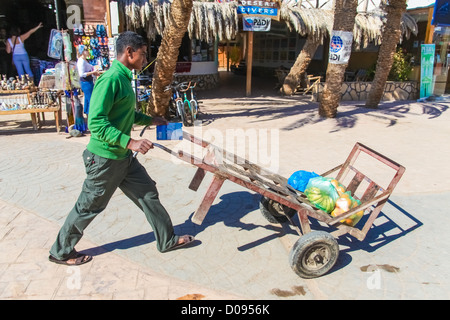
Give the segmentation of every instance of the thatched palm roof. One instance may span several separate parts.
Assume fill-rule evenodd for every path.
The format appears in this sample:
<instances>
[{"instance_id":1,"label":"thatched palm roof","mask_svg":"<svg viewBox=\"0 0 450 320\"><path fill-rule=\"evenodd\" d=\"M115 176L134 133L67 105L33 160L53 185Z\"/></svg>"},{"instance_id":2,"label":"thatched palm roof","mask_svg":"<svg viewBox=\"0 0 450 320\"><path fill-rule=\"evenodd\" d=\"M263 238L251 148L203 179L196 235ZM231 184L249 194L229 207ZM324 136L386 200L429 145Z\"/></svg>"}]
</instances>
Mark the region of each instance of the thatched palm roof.
<instances>
[{"instance_id":1,"label":"thatched palm roof","mask_svg":"<svg viewBox=\"0 0 450 320\"><path fill-rule=\"evenodd\" d=\"M233 40L239 31L239 21L237 13L237 2L226 2L222 3L194 1L190 22L188 28L188 37L206 41L214 40L217 36L220 41ZM143 28L147 33L149 39L154 39L157 34L162 35L164 28L168 23L171 2L167 0L119 0L120 11L124 13L125 29L132 30ZM310 8L303 8L299 5L283 3L280 10L280 20L286 23L289 29L298 33L303 36L312 35L316 40L321 41L331 33L333 22L333 12L329 10ZM355 21L354 42L365 48L371 42L380 44L382 26L385 16L383 12L379 10L371 12L358 13ZM402 20L402 30L404 36L409 37L410 33L417 34L417 25L413 18L405 13Z\"/></svg>"}]
</instances>

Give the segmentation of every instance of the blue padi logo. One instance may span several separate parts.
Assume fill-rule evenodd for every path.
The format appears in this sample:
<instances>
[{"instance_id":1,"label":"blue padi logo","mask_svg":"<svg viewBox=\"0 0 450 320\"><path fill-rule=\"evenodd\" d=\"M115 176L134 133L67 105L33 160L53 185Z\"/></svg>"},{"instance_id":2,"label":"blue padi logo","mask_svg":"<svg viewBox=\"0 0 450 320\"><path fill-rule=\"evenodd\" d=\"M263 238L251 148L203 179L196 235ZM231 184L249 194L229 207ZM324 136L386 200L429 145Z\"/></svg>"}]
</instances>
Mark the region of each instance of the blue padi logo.
<instances>
[{"instance_id":1,"label":"blue padi logo","mask_svg":"<svg viewBox=\"0 0 450 320\"><path fill-rule=\"evenodd\" d=\"M253 26L253 18L244 18L244 30L251 30Z\"/></svg>"},{"instance_id":2,"label":"blue padi logo","mask_svg":"<svg viewBox=\"0 0 450 320\"><path fill-rule=\"evenodd\" d=\"M341 38L342 37L337 36L333 36L330 43L330 51L334 53L335 53L339 52L342 48L343 46L343 42Z\"/></svg>"}]
</instances>

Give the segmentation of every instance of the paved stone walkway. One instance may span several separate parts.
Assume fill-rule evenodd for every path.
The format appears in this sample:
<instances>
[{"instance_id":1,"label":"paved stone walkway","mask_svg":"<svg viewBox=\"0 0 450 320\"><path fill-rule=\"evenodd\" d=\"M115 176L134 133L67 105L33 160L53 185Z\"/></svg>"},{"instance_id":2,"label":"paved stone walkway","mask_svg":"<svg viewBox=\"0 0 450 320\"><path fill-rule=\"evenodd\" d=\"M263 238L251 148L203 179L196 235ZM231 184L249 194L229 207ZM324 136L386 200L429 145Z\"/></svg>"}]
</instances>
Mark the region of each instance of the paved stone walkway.
<instances>
[{"instance_id":1,"label":"paved stone walkway","mask_svg":"<svg viewBox=\"0 0 450 320\"><path fill-rule=\"evenodd\" d=\"M48 252L62 223L76 200L85 175L81 159L88 137L67 139L67 134L56 134L49 125L37 133L27 126L29 119L25 116L0 117L0 251L0 299L176 299L180 297L210 299L448 299L450 290L448 259L450 237L447 231L450 219L446 211L450 204L450 171L446 167L450 153L448 138L450 134L448 101L426 102L383 103L379 110L369 110L350 103L340 106L337 119L322 119L317 116L317 105L300 97L286 98L268 96L251 98L202 99L203 126L184 130L218 142L233 130L241 130L245 134L256 134L260 141L265 133L274 139L254 149L254 145L245 145L246 153L255 157L256 162L287 177L296 170L307 170L321 173L343 162L357 140L390 157L406 167L406 173L363 243L347 236L339 239L341 250L337 265L325 277L309 280L298 278L288 266L289 248L298 237L293 232L267 222L260 213L258 206L259 195L226 180L202 226L194 225L190 220L208 185L209 175L196 193L187 188L196 168L184 162L174 162L167 153L157 149L138 157L157 184L162 202L171 214L177 234L191 233L197 237L196 246L163 254L156 250L153 233L144 216L120 191L116 192L108 207L87 229L77 249L94 255L94 261L80 267L70 268L47 262ZM173 149L187 146L171 141L162 143ZM155 141L155 129L151 128L145 135ZM319 224L313 224L313 229L323 229ZM13 127L18 124L24 127L18 131ZM141 130L137 127L133 134L137 136Z\"/></svg>"}]
</instances>

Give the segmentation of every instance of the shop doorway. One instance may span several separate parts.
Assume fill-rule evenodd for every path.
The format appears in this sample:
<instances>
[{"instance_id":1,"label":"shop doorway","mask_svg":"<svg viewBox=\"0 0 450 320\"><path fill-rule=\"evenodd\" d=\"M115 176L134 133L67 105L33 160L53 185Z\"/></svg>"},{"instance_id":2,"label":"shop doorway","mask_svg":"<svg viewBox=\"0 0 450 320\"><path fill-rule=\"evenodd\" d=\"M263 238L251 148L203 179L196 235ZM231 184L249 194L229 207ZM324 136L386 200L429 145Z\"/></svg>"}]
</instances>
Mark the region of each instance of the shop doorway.
<instances>
[{"instance_id":1,"label":"shop doorway","mask_svg":"<svg viewBox=\"0 0 450 320\"><path fill-rule=\"evenodd\" d=\"M25 47L30 58L31 67L35 77L35 82L38 82L42 71L40 61L47 61L52 62L47 54L48 48L49 38L51 30L56 28L56 13L54 0L0 0L0 28L4 30L6 34L6 38L10 37L11 28L16 27L20 28L22 34L36 26L42 21L43 27L26 40ZM6 60L6 70L2 70L2 74L7 74L8 77L15 76L16 72L9 60L12 56L8 55ZM60 20L65 24L66 18L66 6L64 1L58 0L58 4Z\"/></svg>"}]
</instances>

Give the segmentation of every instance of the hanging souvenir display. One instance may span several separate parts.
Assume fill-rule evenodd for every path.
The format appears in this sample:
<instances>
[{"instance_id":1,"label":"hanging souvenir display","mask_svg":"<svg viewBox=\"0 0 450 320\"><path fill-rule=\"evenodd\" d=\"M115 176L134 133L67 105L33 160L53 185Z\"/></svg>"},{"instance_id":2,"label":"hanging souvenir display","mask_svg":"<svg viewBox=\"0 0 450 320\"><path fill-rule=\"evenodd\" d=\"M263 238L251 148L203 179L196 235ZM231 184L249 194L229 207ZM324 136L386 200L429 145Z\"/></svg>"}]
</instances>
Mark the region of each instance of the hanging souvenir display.
<instances>
[{"instance_id":1,"label":"hanging souvenir display","mask_svg":"<svg viewBox=\"0 0 450 320\"><path fill-rule=\"evenodd\" d=\"M50 35L49 43L48 48L48 53L47 51L48 56L54 59L61 60L62 60L63 43L62 36L62 32L58 30L54 29L52 29Z\"/></svg>"},{"instance_id":2,"label":"hanging souvenir display","mask_svg":"<svg viewBox=\"0 0 450 320\"><path fill-rule=\"evenodd\" d=\"M93 25L85 25L84 27L81 25L75 25L74 30L74 39L73 43L74 47L78 50L78 46L83 45L87 48L90 54L88 61L91 65L98 66L100 70L105 70L109 68L110 64L107 33L104 25L100 24L95 26Z\"/></svg>"},{"instance_id":3,"label":"hanging souvenir display","mask_svg":"<svg viewBox=\"0 0 450 320\"><path fill-rule=\"evenodd\" d=\"M71 90L74 88L80 88L80 82L76 63L72 61L67 61L69 62L64 61L56 64L55 69L55 88L58 90Z\"/></svg>"},{"instance_id":4,"label":"hanging souvenir display","mask_svg":"<svg viewBox=\"0 0 450 320\"><path fill-rule=\"evenodd\" d=\"M71 61L72 55L72 43L69 32L63 30L61 31L60 44L63 55L62 61L55 66L55 85L56 89L64 91L67 119L67 126L66 131L73 136L81 136L87 129L86 121L83 115L83 107L79 99L79 90L81 86L76 62Z\"/></svg>"}]
</instances>

